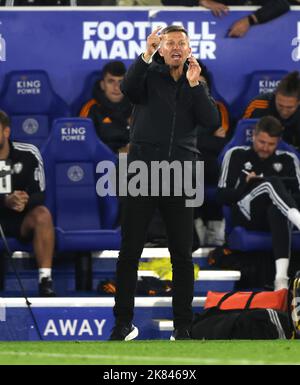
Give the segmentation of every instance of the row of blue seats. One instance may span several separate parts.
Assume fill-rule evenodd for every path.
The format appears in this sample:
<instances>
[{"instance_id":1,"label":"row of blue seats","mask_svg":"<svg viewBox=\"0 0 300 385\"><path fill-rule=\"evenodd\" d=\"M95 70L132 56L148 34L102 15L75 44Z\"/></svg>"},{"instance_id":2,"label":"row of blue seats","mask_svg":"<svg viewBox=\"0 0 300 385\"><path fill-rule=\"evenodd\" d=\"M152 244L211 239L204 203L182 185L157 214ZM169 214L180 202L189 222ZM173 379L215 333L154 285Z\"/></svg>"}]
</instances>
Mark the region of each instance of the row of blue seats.
<instances>
[{"instance_id":1,"label":"row of blue seats","mask_svg":"<svg viewBox=\"0 0 300 385\"><path fill-rule=\"evenodd\" d=\"M25 71L14 71L9 73L5 76L2 89L0 95L0 108L10 115L12 123L12 130L13 138L34 144L40 148L48 136L54 119L62 117L78 116L80 109L84 103L92 97L93 84L101 77L99 71L92 72L86 79L84 88L79 96L69 105L57 94L53 88L48 74L42 70L29 70ZM273 91L282 77L288 72L284 71L273 71L256 71L249 75L246 80L244 88L238 98L230 105L219 94L214 81L212 81L212 93L216 100L223 101L228 108L233 119L240 117L247 104L252 98L261 93Z\"/></svg>"},{"instance_id":2,"label":"row of blue seats","mask_svg":"<svg viewBox=\"0 0 300 385\"><path fill-rule=\"evenodd\" d=\"M19 140L34 143L41 147L44 158L47 178L47 203L53 214L57 230L58 250L87 250L107 248L118 248L120 243L119 232L114 229L112 224L115 220L118 210L117 200L112 197L99 198L95 191L96 180L95 171L97 163L102 160L115 159L115 155L97 138L91 120L71 118L55 120L53 126L49 121L55 118L57 114L62 117L67 111L67 107L52 89L48 75L43 71L28 71L26 77L24 72L14 72L9 75L9 80L0 97L1 108L7 111L12 116L13 128L13 137ZM245 144L251 137L246 121L241 132L237 129L233 138L229 145L238 144ZM40 117L42 126L43 119L47 121L48 130L46 136L40 136L34 122L29 121L34 117ZM71 182L67 171L73 168L76 172L84 175L80 182ZM25 125L21 118L31 109L33 113ZM18 134L18 131L25 132L27 136L35 136L36 142ZM23 130L16 130L18 124ZM239 241L244 238L238 236ZM18 108L18 113L13 111ZM49 113L48 118L45 112ZM99 210L94 209L99 206Z\"/></svg>"},{"instance_id":3,"label":"row of blue seats","mask_svg":"<svg viewBox=\"0 0 300 385\"><path fill-rule=\"evenodd\" d=\"M47 205L52 213L56 230L56 246L58 251L86 251L110 249L120 249L120 232L117 226L119 207L117 197L112 195L98 196L96 189L97 181L103 174L97 174L97 164L102 161L110 161L116 164L116 156L109 148L98 139L90 119L74 118L61 118L54 122L50 135L41 151L45 165ZM270 234L261 232L249 231L241 227L232 227L229 207L224 207L224 215L226 226L226 236L229 248L243 251L264 250L272 250L272 243ZM226 151L234 146L250 144L253 128L257 120L249 119L240 121L235 134L231 141L226 145L220 157L220 163ZM293 249L300 250L300 231L293 231L292 244ZM27 250L31 248L27 245L22 245L12 238L10 244L12 250ZM279 145L280 149L293 152L300 158L300 154L282 140Z\"/></svg>"}]
</instances>

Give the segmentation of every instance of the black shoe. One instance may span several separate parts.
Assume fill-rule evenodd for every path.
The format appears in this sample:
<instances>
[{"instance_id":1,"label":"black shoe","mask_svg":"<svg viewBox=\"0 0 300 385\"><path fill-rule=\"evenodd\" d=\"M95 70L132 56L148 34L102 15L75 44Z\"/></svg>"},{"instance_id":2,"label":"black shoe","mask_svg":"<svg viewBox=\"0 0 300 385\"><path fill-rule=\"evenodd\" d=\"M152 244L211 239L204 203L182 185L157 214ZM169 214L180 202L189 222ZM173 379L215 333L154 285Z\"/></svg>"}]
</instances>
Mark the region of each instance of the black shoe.
<instances>
[{"instance_id":1,"label":"black shoe","mask_svg":"<svg viewBox=\"0 0 300 385\"><path fill-rule=\"evenodd\" d=\"M187 328L183 328L184 327L180 328L175 328L173 333L172 334L170 338L171 341L180 340L191 340L191 338L189 330Z\"/></svg>"},{"instance_id":2,"label":"black shoe","mask_svg":"<svg viewBox=\"0 0 300 385\"><path fill-rule=\"evenodd\" d=\"M114 341L112 340L119 341L127 341L135 339L138 335L138 328L131 324L127 325L116 325L113 329L111 334L109 340Z\"/></svg>"},{"instance_id":3,"label":"black shoe","mask_svg":"<svg viewBox=\"0 0 300 385\"><path fill-rule=\"evenodd\" d=\"M39 295L42 297L55 297L56 295L53 289L53 283L52 279L48 277L44 277L39 284Z\"/></svg>"}]
</instances>

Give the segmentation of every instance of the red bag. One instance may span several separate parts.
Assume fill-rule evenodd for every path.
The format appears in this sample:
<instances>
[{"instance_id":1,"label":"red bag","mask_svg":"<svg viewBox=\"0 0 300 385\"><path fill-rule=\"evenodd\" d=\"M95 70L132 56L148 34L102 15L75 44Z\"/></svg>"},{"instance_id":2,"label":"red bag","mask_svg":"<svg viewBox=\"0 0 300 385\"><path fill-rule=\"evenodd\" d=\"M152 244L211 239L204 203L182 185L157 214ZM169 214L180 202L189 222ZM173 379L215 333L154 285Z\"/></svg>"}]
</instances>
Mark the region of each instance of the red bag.
<instances>
[{"instance_id":1,"label":"red bag","mask_svg":"<svg viewBox=\"0 0 300 385\"><path fill-rule=\"evenodd\" d=\"M288 289L282 289L275 291L249 292L236 292L232 293L228 292L216 292L208 291L206 300L204 308L206 309L217 306L221 300L220 309L223 310L240 309L244 309L248 304L249 309L258 308L266 309L266 308L283 311L287 311L287 299ZM226 296L228 298L222 298Z\"/></svg>"}]
</instances>

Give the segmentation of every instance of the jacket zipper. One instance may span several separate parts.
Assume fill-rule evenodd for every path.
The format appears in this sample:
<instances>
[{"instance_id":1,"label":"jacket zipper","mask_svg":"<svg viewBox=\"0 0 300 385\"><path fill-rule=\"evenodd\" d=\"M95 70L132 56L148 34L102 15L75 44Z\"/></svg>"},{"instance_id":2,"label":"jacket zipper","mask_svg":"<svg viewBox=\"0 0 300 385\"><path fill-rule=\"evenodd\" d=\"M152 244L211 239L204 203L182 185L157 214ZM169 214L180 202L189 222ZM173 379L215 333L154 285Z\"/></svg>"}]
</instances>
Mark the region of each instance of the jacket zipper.
<instances>
[{"instance_id":1,"label":"jacket zipper","mask_svg":"<svg viewBox=\"0 0 300 385\"><path fill-rule=\"evenodd\" d=\"M176 117L176 109L173 116L172 125L170 139L169 145L169 149L168 156L169 160L171 160L171 155L172 149L174 138L175 127Z\"/></svg>"},{"instance_id":2,"label":"jacket zipper","mask_svg":"<svg viewBox=\"0 0 300 385\"><path fill-rule=\"evenodd\" d=\"M170 137L169 148L168 154L169 162L171 159L171 155L174 138L175 128L177 113L176 114L177 108L177 94L178 90L176 90L175 101L175 105L173 117L172 122L171 133Z\"/></svg>"}]
</instances>

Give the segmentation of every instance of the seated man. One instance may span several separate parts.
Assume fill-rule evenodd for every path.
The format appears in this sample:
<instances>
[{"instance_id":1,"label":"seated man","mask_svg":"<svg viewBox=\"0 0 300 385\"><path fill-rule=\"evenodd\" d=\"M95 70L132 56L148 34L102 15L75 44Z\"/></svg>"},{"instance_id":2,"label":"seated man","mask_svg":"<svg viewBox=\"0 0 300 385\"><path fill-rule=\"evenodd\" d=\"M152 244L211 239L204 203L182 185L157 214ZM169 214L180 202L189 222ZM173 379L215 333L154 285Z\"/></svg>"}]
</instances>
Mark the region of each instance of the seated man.
<instances>
[{"instance_id":1,"label":"seated man","mask_svg":"<svg viewBox=\"0 0 300 385\"><path fill-rule=\"evenodd\" d=\"M297 70L285 75L278 85L275 92L263 94L258 96L252 100L246 109L243 118L259 118L263 116L270 115L278 119L284 127L283 138L286 142L292 145L298 149L300 149L300 74Z\"/></svg>"},{"instance_id":2,"label":"seated man","mask_svg":"<svg viewBox=\"0 0 300 385\"><path fill-rule=\"evenodd\" d=\"M0 110L0 168L1 172L0 185L0 222L5 235L15 237L23 241L33 240L33 248L39 270L39 296L50 297L55 296L52 285L51 272L52 261L54 246L54 229L51 215L47 208L43 205L44 201L45 179L42 159L38 150L35 146L28 144L10 141L10 125L9 118L6 113Z\"/></svg>"},{"instance_id":3,"label":"seated man","mask_svg":"<svg viewBox=\"0 0 300 385\"><path fill-rule=\"evenodd\" d=\"M127 146L129 142L129 123L132 110L132 106L127 97L123 95L120 89L120 84L123 79L126 72L126 67L121 61L114 61L105 65L102 72L102 80L95 82L93 93L94 98L88 101L81 110L80 117L92 119L94 123L97 134L102 141L116 153L121 152L127 152Z\"/></svg>"},{"instance_id":4,"label":"seated man","mask_svg":"<svg viewBox=\"0 0 300 385\"><path fill-rule=\"evenodd\" d=\"M300 182L300 171L298 158L290 152L276 150L284 129L280 123L275 117L267 116L260 119L254 130L252 147L246 146L234 147L227 151L223 160L217 195L220 203L231 206L232 214L232 221L234 226L242 226L250 230L265 231L271 231L273 243L273 252L275 259L275 279L274 286L276 290L288 287L288 270L290 250L290 221L300 230L300 213L292 193L299 194Z\"/></svg>"}]
</instances>

